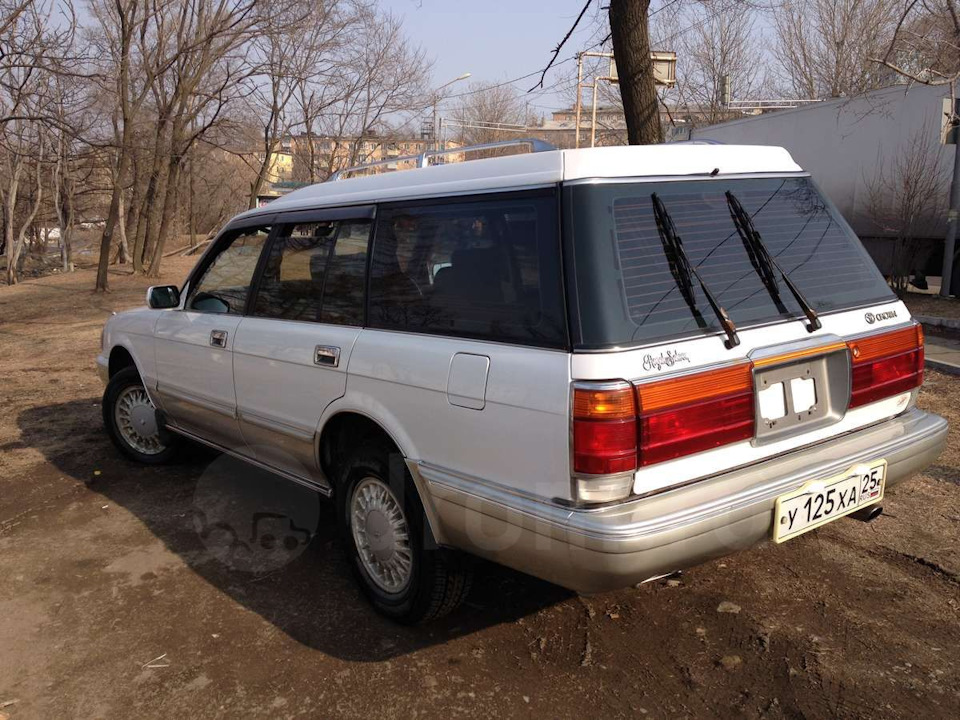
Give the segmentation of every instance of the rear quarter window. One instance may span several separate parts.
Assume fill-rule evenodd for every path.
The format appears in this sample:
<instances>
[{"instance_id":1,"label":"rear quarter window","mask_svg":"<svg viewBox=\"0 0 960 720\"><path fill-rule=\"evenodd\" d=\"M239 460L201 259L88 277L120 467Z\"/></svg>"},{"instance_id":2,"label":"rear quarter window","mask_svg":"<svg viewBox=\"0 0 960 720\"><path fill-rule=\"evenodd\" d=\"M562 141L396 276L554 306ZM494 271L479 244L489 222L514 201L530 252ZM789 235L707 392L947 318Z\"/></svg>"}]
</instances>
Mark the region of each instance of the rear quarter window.
<instances>
[{"instance_id":1,"label":"rear quarter window","mask_svg":"<svg viewBox=\"0 0 960 720\"><path fill-rule=\"evenodd\" d=\"M374 327L547 347L567 347L567 338L562 289L557 201L555 190L449 201L426 201L379 208L371 261L369 299L369 324Z\"/></svg>"}]
</instances>

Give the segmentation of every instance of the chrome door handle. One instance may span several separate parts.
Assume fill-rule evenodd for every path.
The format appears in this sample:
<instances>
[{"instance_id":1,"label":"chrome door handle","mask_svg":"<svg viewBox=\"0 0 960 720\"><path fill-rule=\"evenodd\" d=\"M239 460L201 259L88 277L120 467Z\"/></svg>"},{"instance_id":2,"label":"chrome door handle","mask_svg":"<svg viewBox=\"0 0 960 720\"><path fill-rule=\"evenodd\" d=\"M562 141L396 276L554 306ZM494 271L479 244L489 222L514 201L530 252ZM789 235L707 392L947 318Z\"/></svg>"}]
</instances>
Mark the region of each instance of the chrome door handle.
<instances>
[{"instance_id":1,"label":"chrome door handle","mask_svg":"<svg viewBox=\"0 0 960 720\"><path fill-rule=\"evenodd\" d=\"M226 345L228 333L222 330L213 330L210 334L210 346L224 348Z\"/></svg>"},{"instance_id":2,"label":"chrome door handle","mask_svg":"<svg viewBox=\"0 0 960 720\"><path fill-rule=\"evenodd\" d=\"M314 364L329 367L338 367L340 356L340 347L332 346L317 345L315 349Z\"/></svg>"}]
</instances>

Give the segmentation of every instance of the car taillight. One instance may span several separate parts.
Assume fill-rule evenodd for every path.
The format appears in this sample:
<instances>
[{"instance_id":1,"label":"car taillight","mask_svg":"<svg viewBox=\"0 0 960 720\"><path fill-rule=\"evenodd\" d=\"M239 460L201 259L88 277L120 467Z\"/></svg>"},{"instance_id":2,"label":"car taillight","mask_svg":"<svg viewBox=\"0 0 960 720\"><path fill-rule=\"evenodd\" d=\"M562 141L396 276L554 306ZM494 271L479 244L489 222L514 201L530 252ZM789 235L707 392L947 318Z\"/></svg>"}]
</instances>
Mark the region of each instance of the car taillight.
<instances>
[{"instance_id":1,"label":"car taillight","mask_svg":"<svg viewBox=\"0 0 960 720\"><path fill-rule=\"evenodd\" d=\"M911 390L922 385L924 362L923 335L922 327L917 324L907 328L860 338L847 343L850 349L852 364L852 385L850 408L858 407Z\"/></svg>"},{"instance_id":2,"label":"car taillight","mask_svg":"<svg viewBox=\"0 0 960 720\"><path fill-rule=\"evenodd\" d=\"M641 467L750 438L754 435L754 398L751 363L747 362L714 370L634 386L624 381L575 384L573 402L573 465L578 500L585 502L606 502L626 498L631 492L634 471Z\"/></svg>"},{"instance_id":3,"label":"car taillight","mask_svg":"<svg viewBox=\"0 0 960 720\"><path fill-rule=\"evenodd\" d=\"M755 424L752 365L748 362L678 378L641 384L636 387L639 413L639 431L638 464L642 467L754 437Z\"/></svg>"},{"instance_id":4,"label":"car taillight","mask_svg":"<svg viewBox=\"0 0 960 720\"><path fill-rule=\"evenodd\" d=\"M609 477L577 477L577 499L586 502L607 502L628 496L632 485L632 472L637 468L637 422L633 386L625 382L609 383L578 383L574 386L573 405L573 470L576 475Z\"/></svg>"},{"instance_id":5,"label":"car taillight","mask_svg":"<svg viewBox=\"0 0 960 720\"><path fill-rule=\"evenodd\" d=\"M636 468L636 413L632 388L627 382L622 384L599 386L579 385L574 388L573 434L574 438L574 472L590 474L605 474L631 471Z\"/></svg>"}]
</instances>

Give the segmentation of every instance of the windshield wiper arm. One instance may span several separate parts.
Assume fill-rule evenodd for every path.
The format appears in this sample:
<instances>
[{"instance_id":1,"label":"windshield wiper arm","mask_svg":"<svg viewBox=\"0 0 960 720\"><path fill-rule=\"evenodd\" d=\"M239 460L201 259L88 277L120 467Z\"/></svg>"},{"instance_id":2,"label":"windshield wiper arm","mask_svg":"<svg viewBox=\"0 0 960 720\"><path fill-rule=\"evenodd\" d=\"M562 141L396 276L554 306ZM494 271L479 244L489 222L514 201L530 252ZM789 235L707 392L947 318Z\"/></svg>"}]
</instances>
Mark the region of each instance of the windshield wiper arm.
<instances>
[{"instance_id":1,"label":"windshield wiper arm","mask_svg":"<svg viewBox=\"0 0 960 720\"><path fill-rule=\"evenodd\" d=\"M658 233L673 276L685 300L691 309L699 327L706 327L706 323L696 305L691 278L695 278L727 337L725 344L728 349L736 346L740 343L735 324L711 292L695 267L691 264L683 246L682 240L677 232L671 216L657 194L653 192L651 196Z\"/></svg>"},{"instance_id":2,"label":"windshield wiper arm","mask_svg":"<svg viewBox=\"0 0 960 720\"><path fill-rule=\"evenodd\" d=\"M813 332L822 326L817 314L805 297L770 253L750 217L732 191L726 191L725 195L731 216L752 264L766 287L781 314L786 314L787 310L781 299L778 282L774 271L779 274L802 310L808 321L806 328L808 332Z\"/></svg>"}]
</instances>

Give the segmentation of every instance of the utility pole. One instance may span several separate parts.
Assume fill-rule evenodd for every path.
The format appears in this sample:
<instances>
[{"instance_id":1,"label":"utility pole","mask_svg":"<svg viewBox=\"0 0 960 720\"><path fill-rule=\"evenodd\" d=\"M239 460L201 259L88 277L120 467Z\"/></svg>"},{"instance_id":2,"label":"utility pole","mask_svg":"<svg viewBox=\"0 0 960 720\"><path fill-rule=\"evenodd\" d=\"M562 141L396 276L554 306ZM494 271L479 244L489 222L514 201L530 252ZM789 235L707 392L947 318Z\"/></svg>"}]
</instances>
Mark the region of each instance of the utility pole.
<instances>
[{"instance_id":1,"label":"utility pole","mask_svg":"<svg viewBox=\"0 0 960 720\"><path fill-rule=\"evenodd\" d=\"M951 284L957 232L957 226L960 213L960 136L960 126L960 98L954 97L953 102L953 115L951 119L951 123L955 129L954 139L954 162L950 198L950 204L947 216L947 229L945 240L942 266L940 295L944 297L951 297Z\"/></svg>"},{"instance_id":2,"label":"utility pole","mask_svg":"<svg viewBox=\"0 0 960 720\"><path fill-rule=\"evenodd\" d=\"M583 83L583 60L588 57L599 58L609 59L609 69L608 74L595 77L592 86L592 103L591 140L590 147L594 147L596 138L598 85L602 80L614 84L619 83L619 75L615 59L614 53L585 51L577 54L577 87L575 107L575 148L580 148L580 138L581 120L583 112L582 92L584 87L591 87ZM650 58L656 86L674 87L676 81L676 53L671 51L651 51Z\"/></svg>"},{"instance_id":3,"label":"utility pole","mask_svg":"<svg viewBox=\"0 0 960 720\"><path fill-rule=\"evenodd\" d=\"M471 72L466 72L439 87L434 91L433 100L433 106L432 127L434 136L433 141L433 150L440 150L439 143L438 112L438 105L442 98L439 91L457 82L471 77Z\"/></svg>"}]
</instances>

